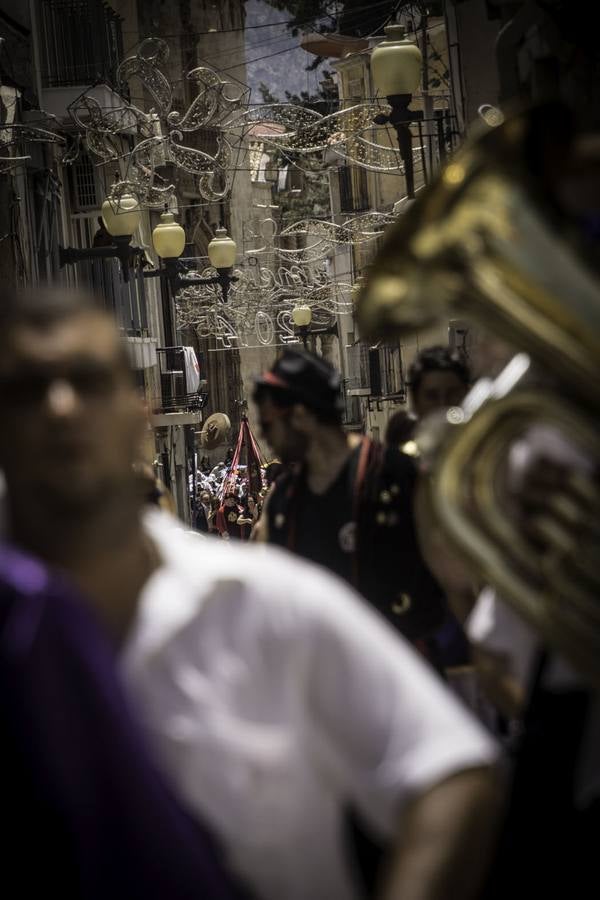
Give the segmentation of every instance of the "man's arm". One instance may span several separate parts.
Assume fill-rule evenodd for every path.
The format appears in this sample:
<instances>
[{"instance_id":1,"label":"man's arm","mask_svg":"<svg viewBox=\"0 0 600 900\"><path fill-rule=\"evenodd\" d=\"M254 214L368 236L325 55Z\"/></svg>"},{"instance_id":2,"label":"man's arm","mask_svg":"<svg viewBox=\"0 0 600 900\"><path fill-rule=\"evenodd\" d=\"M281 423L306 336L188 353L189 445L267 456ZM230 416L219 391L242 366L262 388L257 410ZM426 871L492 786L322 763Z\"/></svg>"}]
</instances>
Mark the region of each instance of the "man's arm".
<instances>
[{"instance_id":1,"label":"man's arm","mask_svg":"<svg viewBox=\"0 0 600 900\"><path fill-rule=\"evenodd\" d=\"M328 762L337 763L339 782L349 805L389 849L391 864L385 886L380 893L382 900L470 900L474 897L486 866L500 812L497 765L500 750L491 737L450 693L410 647L331 579L321 587L322 573L306 573L301 586L315 608L307 638L310 651L305 662L307 715L316 734L320 734L331 753Z\"/></svg>"},{"instance_id":2,"label":"man's arm","mask_svg":"<svg viewBox=\"0 0 600 900\"><path fill-rule=\"evenodd\" d=\"M502 807L500 790L497 777L492 770L482 768L464 771L448 778L417 797L403 813L400 838L393 854L381 894L382 900L471 900L478 896L493 850Z\"/></svg>"},{"instance_id":3,"label":"man's arm","mask_svg":"<svg viewBox=\"0 0 600 900\"><path fill-rule=\"evenodd\" d=\"M483 646L474 645L472 648L473 660L479 682L488 700L507 718L519 718L523 713L527 698L527 691L512 674L510 670L509 660L505 654L497 653Z\"/></svg>"}]
</instances>

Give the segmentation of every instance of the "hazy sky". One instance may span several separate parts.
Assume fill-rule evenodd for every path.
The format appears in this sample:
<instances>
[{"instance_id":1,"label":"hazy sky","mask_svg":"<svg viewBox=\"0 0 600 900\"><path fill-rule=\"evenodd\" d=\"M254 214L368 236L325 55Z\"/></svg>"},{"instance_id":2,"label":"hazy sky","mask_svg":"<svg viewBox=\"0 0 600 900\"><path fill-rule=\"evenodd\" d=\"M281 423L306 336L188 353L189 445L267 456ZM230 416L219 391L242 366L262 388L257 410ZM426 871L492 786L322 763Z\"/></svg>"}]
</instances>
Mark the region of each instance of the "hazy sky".
<instances>
[{"instance_id":1,"label":"hazy sky","mask_svg":"<svg viewBox=\"0 0 600 900\"><path fill-rule=\"evenodd\" d=\"M296 93L302 90L315 91L320 77L320 72L307 72L304 68L315 59L299 47L299 37L293 37L284 24L274 25L269 27L247 28L254 25L265 25L271 22L281 22L287 18L286 14L271 7L262 0L248 0L246 7L246 43L247 77L248 84L253 88L252 100L259 103L261 99L257 89L260 82L265 82L276 96L285 99L284 90ZM257 59L266 56L270 57L265 59Z\"/></svg>"}]
</instances>

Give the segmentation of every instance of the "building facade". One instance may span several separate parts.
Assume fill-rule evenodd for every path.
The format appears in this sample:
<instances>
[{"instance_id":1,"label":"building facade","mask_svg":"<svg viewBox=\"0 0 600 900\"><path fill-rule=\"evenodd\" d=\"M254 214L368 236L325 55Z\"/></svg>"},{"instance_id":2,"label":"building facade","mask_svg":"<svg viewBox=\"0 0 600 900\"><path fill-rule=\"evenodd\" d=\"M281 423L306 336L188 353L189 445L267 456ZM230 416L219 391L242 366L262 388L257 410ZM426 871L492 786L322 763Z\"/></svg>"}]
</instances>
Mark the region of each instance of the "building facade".
<instances>
[{"instance_id":1,"label":"building facade","mask_svg":"<svg viewBox=\"0 0 600 900\"><path fill-rule=\"evenodd\" d=\"M188 71L204 63L228 73L233 80L244 81L244 0L218 3L168 3L133 0L31 0L25 4L2 0L0 7L0 126L0 155L15 161L0 163L0 276L8 284L58 283L91 290L114 316L128 347L138 383L150 410L155 440L149 442L159 474L174 493L180 515L189 521L188 482L203 411L227 411L236 427L244 403L239 350L226 353L213 342L177 331L168 285L161 279L144 279L142 269L134 266L126 279L117 259L87 259L65 267L61 247L84 250L111 242L100 221L101 208L113 178L124 179L135 138L126 125L111 136L115 160L106 166L87 144L79 126L91 112L80 103L83 93L105 113L130 101L147 112L152 100L137 84L117 85L117 67L146 37L160 36L167 41L170 52L164 71L174 90L173 110L182 112L192 104L197 87L184 77ZM251 202L250 174L236 171L231 193L222 200L206 203L199 194L193 176L176 173L176 211L188 237L185 256L206 257L206 249L218 226L224 225L241 247L244 215ZM191 406L181 352L184 342L194 346L201 363L202 394ZM157 265L150 235L160 213L146 209L132 243L145 249L146 263ZM211 150L217 137L208 128L192 135L195 148ZM27 125L46 131L48 140L22 130Z\"/></svg>"},{"instance_id":2,"label":"building facade","mask_svg":"<svg viewBox=\"0 0 600 900\"><path fill-rule=\"evenodd\" d=\"M338 316L337 335L327 341L326 352L343 373L346 399L346 427L365 431L376 439L383 439L389 418L397 411L407 407L407 371L415 355L422 347L455 341L455 322L399 342L371 346L361 340L352 315ZM446 24L443 16L414 18L408 14L401 14L400 20L422 51L424 76L420 88L412 98L411 109L422 115L423 121L411 126L415 188L417 193L433 175L453 145L458 127L450 83ZM408 201L405 176L400 169L392 172L380 171L357 165L332 154L329 172L332 221L340 224L366 213L374 212L401 215ZM360 103L386 101L378 97L371 70L370 60L372 51L382 36L366 39L347 36L306 35L301 44L308 52L326 57L336 80L342 108L348 108ZM366 271L378 248L377 238L338 246L328 262L332 277L338 281L355 283ZM392 129L374 124L369 138L376 144L388 145L398 152Z\"/></svg>"}]
</instances>

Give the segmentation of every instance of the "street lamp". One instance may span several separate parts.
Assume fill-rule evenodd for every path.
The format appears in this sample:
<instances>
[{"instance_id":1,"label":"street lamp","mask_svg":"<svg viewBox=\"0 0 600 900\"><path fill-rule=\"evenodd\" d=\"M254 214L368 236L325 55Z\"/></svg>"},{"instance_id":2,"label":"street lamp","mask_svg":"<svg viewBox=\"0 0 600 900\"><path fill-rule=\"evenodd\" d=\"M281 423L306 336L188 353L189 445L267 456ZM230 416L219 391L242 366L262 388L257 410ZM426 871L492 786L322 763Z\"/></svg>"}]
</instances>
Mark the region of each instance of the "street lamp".
<instances>
[{"instance_id":1,"label":"street lamp","mask_svg":"<svg viewBox=\"0 0 600 900\"><path fill-rule=\"evenodd\" d=\"M179 258L185 247L185 231L175 220L173 213L166 208L161 215L159 224L152 231L152 239L154 250L164 263L164 268L144 272L144 277L165 277L169 282L173 294L187 286L220 284L223 302L227 302L229 286L239 279L231 274L237 251L237 245L227 234L224 228L217 228L215 236L208 245L208 254L210 263L217 270L217 275L210 277L188 276L182 275Z\"/></svg>"},{"instance_id":2,"label":"street lamp","mask_svg":"<svg viewBox=\"0 0 600 900\"><path fill-rule=\"evenodd\" d=\"M210 263L217 271L217 275L212 277L184 276L180 274L180 264L178 260L185 247L185 232L165 205L160 221L153 231L152 238L154 249L163 262L165 267L143 272L145 278L159 277L168 279L173 294L185 286L219 284L222 292L223 302L227 302L230 284L239 279L231 274L238 248L223 228L217 228L215 238L209 243L208 252ZM59 247L59 267L85 260L103 258L118 258L121 264L124 282L129 280L129 269L135 256L143 254L143 249L131 245L131 238L141 222L141 211L137 198L129 193L116 198L107 198L102 205L102 221L107 232L112 240L111 244L84 249Z\"/></svg>"},{"instance_id":3,"label":"street lamp","mask_svg":"<svg viewBox=\"0 0 600 900\"><path fill-rule=\"evenodd\" d=\"M312 311L310 307L306 305L296 306L292 311L292 319L295 326L300 332L303 345L306 350L307 347L307 339L309 327L312 320Z\"/></svg>"},{"instance_id":4,"label":"street lamp","mask_svg":"<svg viewBox=\"0 0 600 900\"><path fill-rule=\"evenodd\" d=\"M371 68L375 86L380 93L385 96L391 108L390 115L377 115L374 120L377 125L391 124L396 130L400 152L404 164L407 193L412 199L415 195L414 186L414 177L410 123L423 118L423 112L410 110L409 106L413 93L417 90L420 80L422 64L422 55L416 44L406 39L404 26L397 24L385 27L386 39L376 46L371 55Z\"/></svg>"},{"instance_id":5,"label":"street lamp","mask_svg":"<svg viewBox=\"0 0 600 900\"><path fill-rule=\"evenodd\" d=\"M102 205L102 221L107 233L113 239L111 244L83 249L67 247L59 247L59 267L85 260L104 258L118 258L121 264L124 282L129 280L129 270L133 257L142 253L142 249L131 245L131 238L141 222L141 212L137 198L130 194L125 194L117 199L107 198Z\"/></svg>"}]
</instances>

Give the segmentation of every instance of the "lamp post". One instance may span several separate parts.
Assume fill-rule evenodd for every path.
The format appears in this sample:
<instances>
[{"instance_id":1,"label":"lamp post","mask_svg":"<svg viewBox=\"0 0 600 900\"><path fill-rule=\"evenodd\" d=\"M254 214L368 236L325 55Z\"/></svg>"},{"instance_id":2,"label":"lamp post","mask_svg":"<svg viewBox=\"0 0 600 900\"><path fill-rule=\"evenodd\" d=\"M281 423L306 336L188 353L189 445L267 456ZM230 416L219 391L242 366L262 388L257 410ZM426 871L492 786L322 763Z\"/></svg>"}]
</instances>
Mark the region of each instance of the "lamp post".
<instances>
[{"instance_id":1,"label":"lamp post","mask_svg":"<svg viewBox=\"0 0 600 900\"><path fill-rule=\"evenodd\" d=\"M167 278L173 295L184 286L219 284L222 292L223 302L227 302L230 284L238 280L231 272L236 258L237 246L222 227L217 229L215 238L209 243L208 252L210 263L218 271L214 277L182 276L178 258L185 248L185 233L166 206L158 224L153 231L152 238L154 249L165 265L143 273L145 278ZM59 267L85 260L104 258L119 258L124 281L129 281L129 269L135 256L143 254L144 250L131 244L132 237L141 220L141 212L137 198L132 195L125 194L117 199L107 198L102 205L102 222L112 240L112 244L83 249L59 247Z\"/></svg>"},{"instance_id":2,"label":"lamp post","mask_svg":"<svg viewBox=\"0 0 600 900\"><path fill-rule=\"evenodd\" d=\"M398 24L385 27L386 39L376 46L371 55L371 68L375 86L380 93L385 96L391 108L390 115L378 115L374 120L377 125L391 124L396 131L400 153L404 164L407 193L410 198L415 197L412 149L412 136L409 123L423 119L423 112L409 109L412 96L418 87L420 81L422 62L422 55L417 45L406 39L404 27Z\"/></svg>"},{"instance_id":3,"label":"lamp post","mask_svg":"<svg viewBox=\"0 0 600 900\"><path fill-rule=\"evenodd\" d=\"M312 320L312 311L310 307L306 305L296 306L292 311L292 319L295 326L300 332L302 342L305 349L307 349L307 338L310 324Z\"/></svg>"},{"instance_id":4,"label":"lamp post","mask_svg":"<svg viewBox=\"0 0 600 900\"><path fill-rule=\"evenodd\" d=\"M161 214L160 221L152 232L153 248L165 266L151 271L145 271L143 276L148 278L159 277L167 279L173 295L183 287L197 285L220 285L224 304L227 301L230 284L239 279L231 274L237 251L237 245L227 234L224 228L217 228L215 236L208 245L208 253L210 264L218 271L216 276L206 277L182 275L179 258L185 246L185 231L175 220L173 214L165 206L165 211Z\"/></svg>"},{"instance_id":5,"label":"lamp post","mask_svg":"<svg viewBox=\"0 0 600 900\"><path fill-rule=\"evenodd\" d=\"M120 261L124 281L129 281L129 270L133 258L137 255L143 253L142 249L131 245L131 239L141 220L141 212L137 198L129 194L125 194L117 199L107 198L102 205L102 220L106 230L112 239L112 244L83 249L67 247L59 247L59 264L61 268L81 261L105 258L116 258Z\"/></svg>"}]
</instances>

